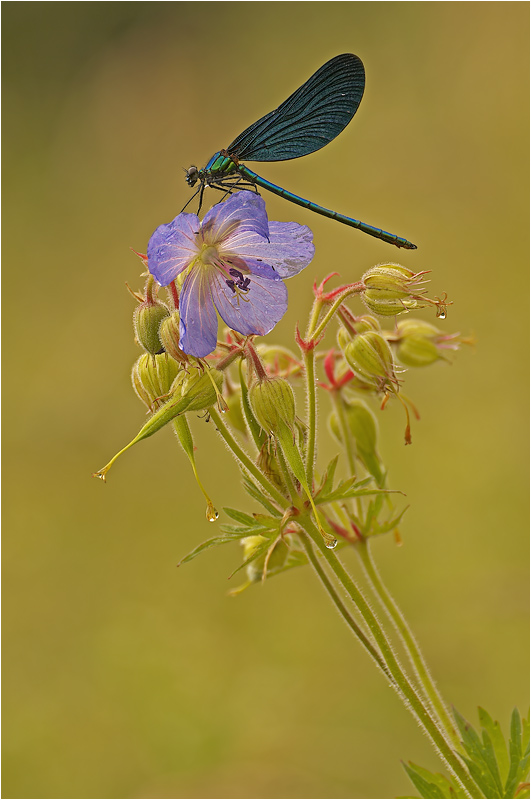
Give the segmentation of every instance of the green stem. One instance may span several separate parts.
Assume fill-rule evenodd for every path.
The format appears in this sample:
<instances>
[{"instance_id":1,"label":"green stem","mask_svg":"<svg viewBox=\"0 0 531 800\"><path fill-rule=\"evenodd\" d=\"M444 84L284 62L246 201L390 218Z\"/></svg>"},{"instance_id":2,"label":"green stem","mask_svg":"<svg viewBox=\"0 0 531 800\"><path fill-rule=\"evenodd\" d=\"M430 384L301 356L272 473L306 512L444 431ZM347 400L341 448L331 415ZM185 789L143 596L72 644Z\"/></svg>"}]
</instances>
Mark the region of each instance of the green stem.
<instances>
[{"instance_id":1,"label":"green stem","mask_svg":"<svg viewBox=\"0 0 531 800\"><path fill-rule=\"evenodd\" d=\"M289 502L272 483L265 477L247 454L240 446L213 406L209 411L211 417L215 424L218 431L229 448L244 467L255 479L277 504L283 509L289 506Z\"/></svg>"},{"instance_id":2,"label":"green stem","mask_svg":"<svg viewBox=\"0 0 531 800\"><path fill-rule=\"evenodd\" d=\"M324 331L326 327L344 301L352 294L358 294L364 289L364 285L361 281L352 285L342 294L338 296L322 319L319 325L309 331L311 338L315 339L319 338Z\"/></svg>"},{"instance_id":3,"label":"green stem","mask_svg":"<svg viewBox=\"0 0 531 800\"><path fill-rule=\"evenodd\" d=\"M285 486L291 500L291 504L298 507L300 504L300 498L292 478L290 471L280 447L277 447L276 458L282 474L285 484Z\"/></svg>"},{"instance_id":4,"label":"green stem","mask_svg":"<svg viewBox=\"0 0 531 800\"><path fill-rule=\"evenodd\" d=\"M302 535L300 539L310 563L332 600L336 608L345 621L348 626L372 658L385 677L394 684L394 680L380 654L363 632L344 604L341 598L320 563L307 536Z\"/></svg>"},{"instance_id":5,"label":"green stem","mask_svg":"<svg viewBox=\"0 0 531 800\"><path fill-rule=\"evenodd\" d=\"M332 572L351 598L367 625L406 706L415 716L432 742L451 773L469 797L479 797L478 789L458 757L454 752L437 724L404 673L380 624L362 594L335 555L325 547L321 535L310 519L306 518L304 522L304 528L315 545L325 558Z\"/></svg>"},{"instance_id":6,"label":"green stem","mask_svg":"<svg viewBox=\"0 0 531 800\"><path fill-rule=\"evenodd\" d=\"M310 488L313 486L313 481L316 447L317 419L317 404L315 378L315 356L313 348L304 351L307 403L307 416L308 434L306 460L306 471L307 481Z\"/></svg>"},{"instance_id":7,"label":"green stem","mask_svg":"<svg viewBox=\"0 0 531 800\"><path fill-rule=\"evenodd\" d=\"M339 391L331 391L331 395L333 407L337 415L344 446L344 450L346 453L350 475L352 476L356 474L356 464L352 444L352 436L348 427L342 395ZM358 517L362 517L362 509L361 498L357 497L356 502Z\"/></svg>"},{"instance_id":8,"label":"green stem","mask_svg":"<svg viewBox=\"0 0 531 800\"><path fill-rule=\"evenodd\" d=\"M363 566L368 581L395 628L407 652L423 693L440 719L455 748L461 750L462 746L449 713L431 676L419 646L402 613L395 601L384 585L371 554L368 539L361 539L356 543L355 548Z\"/></svg>"}]
</instances>

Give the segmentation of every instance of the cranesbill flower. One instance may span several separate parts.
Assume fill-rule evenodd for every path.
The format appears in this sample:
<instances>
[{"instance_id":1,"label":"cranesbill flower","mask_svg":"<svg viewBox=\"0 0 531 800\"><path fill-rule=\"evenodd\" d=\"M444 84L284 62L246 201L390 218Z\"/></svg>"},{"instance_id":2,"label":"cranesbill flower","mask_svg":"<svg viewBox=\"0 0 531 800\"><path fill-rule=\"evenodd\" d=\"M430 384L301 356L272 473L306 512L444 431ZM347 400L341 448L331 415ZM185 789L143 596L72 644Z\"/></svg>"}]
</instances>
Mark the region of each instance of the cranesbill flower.
<instances>
[{"instance_id":1,"label":"cranesbill flower","mask_svg":"<svg viewBox=\"0 0 531 800\"><path fill-rule=\"evenodd\" d=\"M268 222L264 200L251 191L239 191L208 211L201 223L195 214L180 213L171 223L159 226L152 236L148 246L149 271L161 285L167 286L180 275L180 347L184 352L197 357L204 357L216 348L218 321L216 312L230 328L244 335L254 334L265 335L279 322L287 308L287 291L283 280L297 274L309 264L314 254L311 229L296 223Z\"/></svg>"}]
</instances>

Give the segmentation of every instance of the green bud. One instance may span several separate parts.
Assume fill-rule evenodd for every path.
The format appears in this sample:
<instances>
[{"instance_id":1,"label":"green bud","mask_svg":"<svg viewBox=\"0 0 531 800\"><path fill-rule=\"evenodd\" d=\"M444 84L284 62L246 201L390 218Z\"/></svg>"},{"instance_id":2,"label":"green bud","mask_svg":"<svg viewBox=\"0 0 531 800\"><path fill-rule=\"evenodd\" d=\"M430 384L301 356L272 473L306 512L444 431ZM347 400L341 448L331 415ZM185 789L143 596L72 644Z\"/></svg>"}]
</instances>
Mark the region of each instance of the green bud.
<instances>
[{"instance_id":1,"label":"green bud","mask_svg":"<svg viewBox=\"0 0 531 800\"><path fill-rule=\"evenodd\" d=\"M187 364L189 360L187 355L183 352L179 346L179 328L180 316L178 311L174 311L169 317L165 317L160 324L159 335L161 341L167 353L178 362L182 364Z\"/></svg>"},{"instance_id":2,"label":"green bud","mask_svg":"<svg viewBox=\"0 0 531 800\"><path fill-rule=\"evenodd\" d=\"M184 369L180 371L173 382L169 399L155 411L141 429L134 439L118 452L104 468L93 475L105 481L107 473L117 458L131 447L144 439L153 435L159 430L177 417L187 412L202 410L213 406L218 399L223 381L223 373L215 369L211 369L199 374L190 375L184 374Z\"/></svg>"},{"instance_id":3,"label":"green bud","mask_svg":"<svg viewBox=\"0 0 531 800\"><path fill-rule=\"evenodd\" d=\"M253 583L259 582L266 575L282 567L285 563L289 554L289 548L283 541L279 540L272 549L267 550L247 565L246 570L249 581ZM260 535L246 537L242 541L244 552L244 560L248 559L253 553L267 541L266 538Z\"/></svg>"},{"instance_id":4,"label":"green bud","mask_svg":"<svg viewBox=\"0 0 531 800\"><path fill-rule=\"evenodd\" d=\"M338 328L337 341L341 350L344 350L348 343L353 339L355 334L363 333L370 330L377 331L381 330L380 324L374 316L366 314L359 317L354 317L348 320L348 324L351 332L343 327Z\"/></svg>"},{"instance_id":5,"label":"green bud","mask_svg":"<svg viewBox=\"0 0 531 800\"><path fill-rule=\"evenodd\" d=\"M163 404L163 399L167 396L179 370L179 366L176 361L165 353L153 355L143 354L134 364L131 377L134 390L142 402L151 410Z\"/></svg>"},{"instance_id":6,"label":"green bud","mask_svg":"<svg viewBox=\"0 0 531 800\"><path fill-rule=\"evenodd\" d=\"M355 444L356 456L375 479L379 486L383 485L384 475L379 456L377 452L378 422L373 412L360 398L343 398L343 410L345 422L349 433ZM336 413L334 411L329 418L330 430L339 443L344 445L342 430Z\"/></svg>"},{"instance_id":7,"label":"green bud","mask_svg":"<svg viewBox=\"0 0 531 800\"><path fill-rule=\"evenodd\" d=\"M409 336L399 343L397 350L397 357L403 365L414 368L428 366L443 358L434 342L426 338L418 336Z\"/></svg>"},{"instance_id":8,"label":"green bud","mask_svg":"<svg viewBox=\"0 0 531 800\"><path fill-rule=\"evenodd\" d=\"M159 336L159 330L162 320L169 316L169 311L167 306L155 298L147 296L145 300L134 310L133 321L136 337L140 345L150 354L156 354L163 351L163 345Z\"/></svg>"},{"instance_id":9,"label":"green bud","mask_svg":"<svg viewBox=\"0 0 531 800\"><path fill-rule=\"evenodd\" d=\"M207 369L201 373L199 372L188 374L182 370L183 377L180 381L181 372L177 377L177 385L174 381L173 389L175 390L179 387L182 397L188 401L186 411L198 411L203 410L215 405L220 395L224 377L222 372L214 368L212 369Z\"/></svg>"},{"instance_id":10,"label":"green bud","mask_svg":"<svg viewBox=\"0 0 531 800\"><path fill-rule=\"evenodd\" d=\"M424 292L422 288L417 289L422 282L420 279L424 273L414 273L406 268L396 264L382 264L369 269L362 278L365 288L361 295L363 301L370 311L380 316L395 316L411 309L420 308L425 306L420 295Z\"/></svg>"},{"instance_id":11,"label":"green bud","mask_svg":"<svg viewBox=\"0 0 531 800\"><path fill-rule=\"evenodd\" d=\"M358 449L366 453L376 453L378 431L378 424L375 415L370 409L361 399L353 399L346 400L345 409L347 423L356 443Z\"/></svg>"},{"instance_id":12,"label":"green bud","mask_svg":"<svg viewBox=\"0 0 531 800\"><path fill-rule=\"evenodd\" d=\"M345 357L349 365L362 379L380 383L382 379L395 381L393 356L390 346L382 335L374 331L368 331L359 335L345 348Z\"/></svg>"},{"instance_id":13,"label":"green bud","mask_svg":"<svg viewBox=\"0 0 531 800\"><path fill-rule=\"evenodd\" d=\"M430 365L441 359L448 360L438 346L440 340L446 337L432 324L417 319L408 319L397 325L397 337L398 342L397 355L402 364L409 367L421 367Z\"/></svg>"},{"instance_id":14,"label":"green bud","mask_svg":"<svg viewBox=\"0 0 531 800\"><path fill-rule=\"evenodd\" d=\"M344 351L347 345L352 341L352 337L348 331L342 326L338 329L337 336L337 342L340 349Z\"/></svg>"},{"instance_id":15,"label":"green bud","mask_svg":"<svg viewBox=\"0 0 531 800\"><path fill-rule=\"evenodd\" d=\"M301 369L300 361L296 357L291 351L284 347L278 346L270 346L261 344L257 348L260 356L268 371L277 375L291 375L295 373L300 373Z\"/></svg>"},{"instance_id":16,"label":"green bud","mask_svg":"<svg viewBox=\"0 0 531 800\"><path fill-rule=\"evenodd\" d=\"M357 333L362 333L371 330L377 331L381 330L380 324L377 318L371 315L367 314L357 318L353 324L353 330Z\"/></svg>"},{"instance_id":17,"label":"green bud","mask_svg":"<svg viewBox=\"0 0 531 800\"><path fill-rule=\"evenodd\" d=\"M260 448L257 459L257 464L259 468L280 490L283 494L287 493L284 477L279 467L275 452L275 448L271 447L267 440Z\"/></svg>"},{"instance_id":18,"label":"green bud","mask_svg":"<svg viewBox=\"0 0 531 800\"><path fill-rule=\"evenodd\" d=\"M274 377L253 384L249 392L249 399L255 417L261 428L269 433L275 433L283 424L292 430L295 422L295 400L292 388L284 378Z\"/></svg>"},{"instance_id":19,"label":"green bud","mask_svg":"<svg viewBox=\"0 0 531 800\"><path fill-rule=\"evenodd\" d=\"M181 363L188 363L188 358L184 352L179 348L180 337L179 332L180 316L178 311L175 311L171 314L163 318L160 324L159 331L159 337L166 352L170 354L175 360Z\"/></svg>"}]
</instances>

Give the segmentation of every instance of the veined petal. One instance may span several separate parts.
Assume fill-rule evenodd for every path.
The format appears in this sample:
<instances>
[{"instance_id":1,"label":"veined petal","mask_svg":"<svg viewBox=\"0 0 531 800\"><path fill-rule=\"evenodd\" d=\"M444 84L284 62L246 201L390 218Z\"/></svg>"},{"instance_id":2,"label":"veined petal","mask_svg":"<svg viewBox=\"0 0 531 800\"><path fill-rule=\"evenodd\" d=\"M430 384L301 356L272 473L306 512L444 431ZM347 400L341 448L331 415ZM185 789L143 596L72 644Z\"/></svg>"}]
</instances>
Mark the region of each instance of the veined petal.
<instances>
[{"instance_id":1,"label":"veined petal","mask_svg":"<svg viewBox=\"0 0 531 800\"><path fill-rule=\"evenodd\" d=\"M180 339L179 346L186 353L198 357L205 357L215 349L217 340L218 318L212 300L210 285L212 270L196 266L185 279L180 296Z\"/></svg>"},{"instance_id":2,"label":"veined petal","mask_svg":"<svg viewBox=\"0 0 531 800\"><path fill-rule=\"evenodd\" d=\"M309 264L314 255L313 234L309 228L293 222L269 222L269 241L265 241L249 232L241 237L237 235L231 238L224 244L224 248L230 246L230 250L245 260L250 259L258 259L272 266L280 277L285 279L297 274Z\"/></svg>"},{"instance_id":3,"label":"veined petal","mask_svg":"<svg viewBox=\"0 0 531 800\"><path fill-rule=\"evenodd\" d=\"M206 243L218 245L222 250L232 250L231 242L234 237L238 238L247 233L251 233L260 241L268 240L269 226L264 201L259 195L249 191L239 191L228 198L225 202L217 204L208 211L204 218L202 225L203 237Z\"/></svg>"},{"instance_id":4,"label":"veined petal","mask_svg":"<svg viewBox=\"0 0 531 800\"><path fill-rule=\"evenodd\" d=\"M219 314L225 323L234 330L246 335L253 334L264 335L271 331L284 314L287 308L287 290L281 278L272 279L252 274L246 276L249 280L248 291L233 293L220 273L216 273L211 282L212 299Z\"/></svg>"},{"instance_id":5,"label":"veined petal","mask_svg":"<svg viewBox=\"0 0 531 800\"><path fill-rule=\"evenodd\" d=\"M201 225L196 215L180 213L171 223L159 226L150 238L147 251L149 269L151 273L162 286L167 286L174 280L176 276L190 265L199 252L196 237Z\"/></svg>"}]
</instances>

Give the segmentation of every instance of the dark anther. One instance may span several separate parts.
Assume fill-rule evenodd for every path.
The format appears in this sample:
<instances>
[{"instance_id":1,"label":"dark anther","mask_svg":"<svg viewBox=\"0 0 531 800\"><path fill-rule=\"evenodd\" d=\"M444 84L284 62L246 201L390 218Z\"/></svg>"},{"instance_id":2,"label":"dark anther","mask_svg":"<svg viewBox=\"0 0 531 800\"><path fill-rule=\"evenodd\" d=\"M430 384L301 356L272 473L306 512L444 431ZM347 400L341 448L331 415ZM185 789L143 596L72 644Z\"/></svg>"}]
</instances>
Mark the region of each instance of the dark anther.
<instances>
[{"instance_id":1,"label":"dark anther","mask_svg":"<svg viewBox=\"0 0 531 800\"><path fill-rule=\"evenodd\" d=\"M231 268L229 271L230 274L234 277L238 278L239 280L243 280L243 275L241 272L234 268Z\"/></svg>"},{"instance_id":2,"label":"dark anther","mask_svg":"<svg viewBox=\"0 0 531 800\"><path fill-rule=\"evenodd\" d=\"M235 282L232 280L226 280L226 283L227 285L232 291L234 294L236 291L235 286Z\"/></svg>"}]
</instances>

